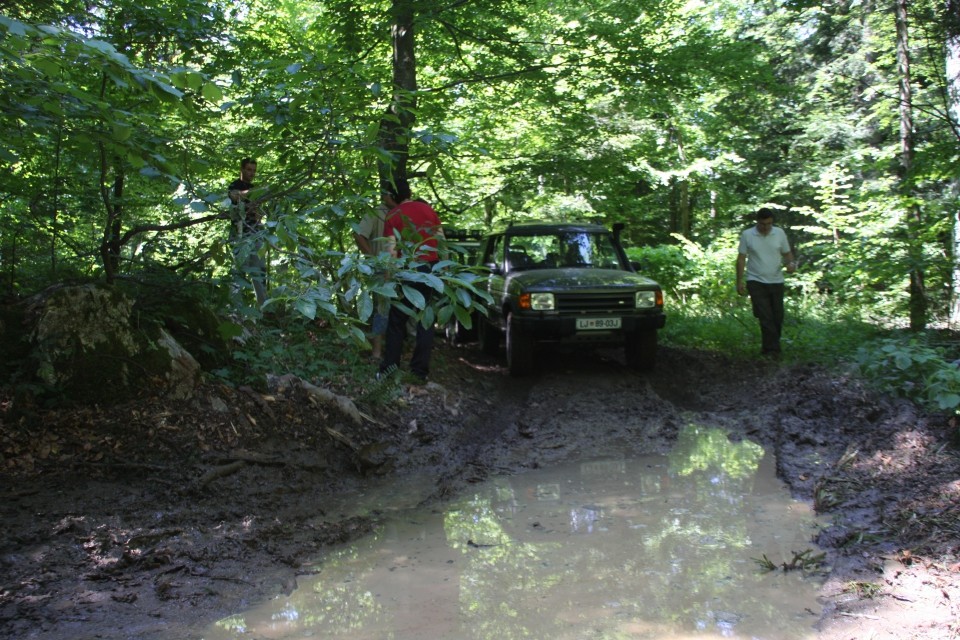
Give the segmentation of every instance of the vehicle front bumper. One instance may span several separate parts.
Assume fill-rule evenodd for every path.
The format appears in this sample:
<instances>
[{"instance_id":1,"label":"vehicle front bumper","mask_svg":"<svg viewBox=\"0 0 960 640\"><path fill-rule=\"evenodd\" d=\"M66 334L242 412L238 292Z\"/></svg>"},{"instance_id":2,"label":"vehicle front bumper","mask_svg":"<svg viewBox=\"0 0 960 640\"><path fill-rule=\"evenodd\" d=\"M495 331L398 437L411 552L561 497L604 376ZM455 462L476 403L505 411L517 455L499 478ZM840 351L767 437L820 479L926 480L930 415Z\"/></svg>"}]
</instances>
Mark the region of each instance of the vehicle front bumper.
<instances>
[{"instance_id":1,"label":"vehicle front bumper","mask_svg":"<svg viewBox=\"0 0 960 640\"><path fill-rule=\"evenodd\" d=\"M576 323L578 318L588 317L574 315L562 316L541 314L535 315L514 315L513 320L516 329L524 335L539 341L586 342L616 342L623 341L626 335L643 330L656 330L664 327L666 318L663 313L628 316L616 316L621 318L621 328L612 330L577 330ZM588 316L592 317L613 317L611 316Z\"/></svg>"}]
</instances>

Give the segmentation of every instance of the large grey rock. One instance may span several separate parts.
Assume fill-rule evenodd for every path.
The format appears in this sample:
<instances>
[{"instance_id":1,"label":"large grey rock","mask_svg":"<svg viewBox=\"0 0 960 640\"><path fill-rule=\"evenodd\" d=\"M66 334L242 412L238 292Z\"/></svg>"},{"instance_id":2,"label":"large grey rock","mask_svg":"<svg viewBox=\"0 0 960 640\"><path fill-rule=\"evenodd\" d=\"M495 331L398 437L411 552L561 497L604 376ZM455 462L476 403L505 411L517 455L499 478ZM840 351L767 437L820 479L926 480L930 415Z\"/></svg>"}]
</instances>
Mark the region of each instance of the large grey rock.
<instances>
[{"instance_id":1,"label":"large grey rock","mask_svg":"<svg viewBox=\"0 0 960 640\"><path fill-rule=\"evenodd\" d=\"M103 285L89 284L77 286L61 286L47 290L29 301L25 320L33 372L39 380L63 391L70 397L93 402L107 402L121 400L158 389L177 399L189 398L200 374L200 365L168 332L154 325L141 326L134 311L134 301L120 291Z\"/></svg>"}]
</instances>

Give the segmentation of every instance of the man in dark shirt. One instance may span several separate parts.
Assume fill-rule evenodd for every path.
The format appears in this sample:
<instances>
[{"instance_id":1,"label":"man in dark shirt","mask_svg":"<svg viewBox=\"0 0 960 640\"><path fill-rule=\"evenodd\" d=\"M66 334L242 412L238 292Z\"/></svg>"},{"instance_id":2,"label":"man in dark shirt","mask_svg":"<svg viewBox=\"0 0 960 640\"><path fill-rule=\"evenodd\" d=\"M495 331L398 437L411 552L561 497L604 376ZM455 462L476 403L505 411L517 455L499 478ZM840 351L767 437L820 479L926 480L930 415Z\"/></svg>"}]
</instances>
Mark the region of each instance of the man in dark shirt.
<instances>
[{"instance_id":1,"label":"man in dark shirt","mask_svg":"<svg viewBox=\"0 0 960 640\"><path fill-rule=\"evenodd\" d=\"M251 278L258 304L262 306L266 299L266 289L265 285L266 265L259 254L262 243L257 236L262 230L262 213L257 203L250 200L250 192L254 187L253 182L257 169L256 161L248 157L241 160L240 177L232 182L228 188L228 194L232 204L230 237L235 246L234 251L235 256L239 257L245 252L247 253L243 271ZM252 242L245 245L241 244L246 236L252 236Z\"/></svg>"}]
</instances>

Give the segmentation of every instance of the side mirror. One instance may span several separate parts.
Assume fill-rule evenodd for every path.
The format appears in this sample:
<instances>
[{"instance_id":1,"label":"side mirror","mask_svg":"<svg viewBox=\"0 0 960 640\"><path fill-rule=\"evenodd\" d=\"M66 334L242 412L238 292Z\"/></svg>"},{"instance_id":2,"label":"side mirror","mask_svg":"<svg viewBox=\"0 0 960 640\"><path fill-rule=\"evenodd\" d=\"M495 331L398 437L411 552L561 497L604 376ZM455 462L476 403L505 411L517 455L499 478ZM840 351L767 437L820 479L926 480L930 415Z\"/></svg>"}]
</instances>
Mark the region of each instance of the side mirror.
<instances>
[{"instance_id":1,"label":"side mirror","mask_svg":"<svg viewBox=\"0 0 960 640\"><path fill-rule=\"evenodd\" d=\"M502 274L502 270L498 264L492 262L484 263L484 267L488 269L492 274L498 275Z\"/></svg>"},{"instance_id":2,"label":"side mirror","mask_svg":"<svg viewBox=\"0 0 960 640\"><path fill-rule=\"evenodd\" d=\"M643 268L641 263L637 261L631 261L630 264L634 271L638 271L636 272L642 271L642 267Z\"/></svg>"}]
</instances>

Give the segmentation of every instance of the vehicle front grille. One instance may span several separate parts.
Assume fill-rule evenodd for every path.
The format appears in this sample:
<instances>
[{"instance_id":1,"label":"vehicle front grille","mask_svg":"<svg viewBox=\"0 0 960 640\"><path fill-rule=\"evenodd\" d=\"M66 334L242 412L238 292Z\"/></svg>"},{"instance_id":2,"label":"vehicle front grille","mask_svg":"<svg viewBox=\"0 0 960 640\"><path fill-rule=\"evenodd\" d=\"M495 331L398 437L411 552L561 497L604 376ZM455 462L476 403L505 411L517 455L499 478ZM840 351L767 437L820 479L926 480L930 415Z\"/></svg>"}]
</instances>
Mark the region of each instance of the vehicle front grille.
<instances>
[{"instance_id":1,"label":"vehicle front grille","mask_svg":"<svg viewBox=\"0 0 960 640\"><path fill-rule=\"evenodd\" d=\"M568 293L558 294L556 299L557 309L560 313L595 313L632 311L635 306L635 294L631 292L599 292L597 293Z\"/></svg>"}]
</instances>

